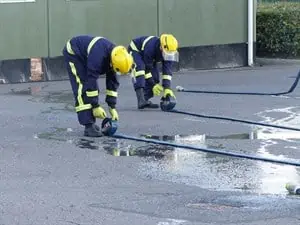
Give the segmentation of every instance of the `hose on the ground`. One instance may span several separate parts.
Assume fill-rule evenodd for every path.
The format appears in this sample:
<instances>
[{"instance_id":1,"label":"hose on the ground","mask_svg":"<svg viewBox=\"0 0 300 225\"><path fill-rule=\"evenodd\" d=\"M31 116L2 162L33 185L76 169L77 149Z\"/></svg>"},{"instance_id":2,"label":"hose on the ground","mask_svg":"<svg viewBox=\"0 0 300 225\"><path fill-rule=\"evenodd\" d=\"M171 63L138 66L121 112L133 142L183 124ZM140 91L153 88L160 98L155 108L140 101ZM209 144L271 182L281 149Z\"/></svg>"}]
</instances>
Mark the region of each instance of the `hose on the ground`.
<instances>
[{"instance_id":1,"label":"hose on the ground","mask_svg":"<svg viewBox=\"0 0 300 225\"><path fill-rule=\"evenodd\" d=\"M194 146L173 143L164 141L142 138L135 137L122 134L114 134L112 137L116 138L156 144L175 147L178 148L183 148L198 151L228 156L239 158L243 158L253 160L282 164L296 166L300 166L300 162L288 160L273 159L271 158L232 152L233 151L228 151L206 148L202 148ZM297 131L300 131L300 128L298 128L269 124L254 121L238 119L229 117L225 117L208 115L199 114L178 110L172 110L167 112L197 117L210 119L225 120L227 121L243 123L255 125L267 127L271 127L281 129ZM211 91L189 90L181 87L177 87L177 91L182 92L198 93L221 94L228 94L251 95L273 95L277 96L292 93L295 89L299 81L300 77L300 70L294 82L288 91L284 92L272 93L246 92L231 92Z\"/></svg>"},{"instance_id":2,"label":"hose on the ground","mask_svg":"<svg viewBox=\"0 0 300 225\"><path fill-rule=\"evenodd\" d=\"M227 117L218 116L199 114L183 111L177 110L172 110L167 112L181 114L185 115L192 116L200 118L204 118L211 119L222 120L234 122L243 123L249 124L262 126L267 127L271 127L281 129L297 131L300 131L300 128L291 127L285 126L276 125L272 124L268 124L254 121L249 120L235 119L237 118Z\"/></svg>"},{"instance_id":3,"label":"hose on the ground","mask_svg":"<svg viewBox=\"0 0 300 225\"><path fill-rule=\"evenodd\" d=\"M291 86L288 91L281 92L275 93L270 93L252 92L235 92L217 91L209 91L199 90L185 89L184 87L178 86L176 88L177 91L180 92L194 93L213 94L223 94L242 95L262 95L273 96L277 96L289 94L293 92L298 84L300 77L300 71L299 71L296 78L294 82Z\"/></svg>"},{"instance_id":4,"label":"hose on the ground","mask_svg":"<svg viewBox=\"0 0 300 225\"><path fill-rule=\"evenodd\" d=\"M231 151L217 150L218 149L202 148L198 147L189 145L179 144L163 141L151 139L141 138L136 137L122 134L114 134L112 137L116 138L129 140L149 143L162 145L167 146L171 146L177 148L181 148L204 152L234 157L237 158L243 158L252 160L268 162L273 163L289 165L296 166L300 166L300 162L288 160L283 160L258 156L245 154L241 153L236 153Z\"/></svg>"}]
</instances>

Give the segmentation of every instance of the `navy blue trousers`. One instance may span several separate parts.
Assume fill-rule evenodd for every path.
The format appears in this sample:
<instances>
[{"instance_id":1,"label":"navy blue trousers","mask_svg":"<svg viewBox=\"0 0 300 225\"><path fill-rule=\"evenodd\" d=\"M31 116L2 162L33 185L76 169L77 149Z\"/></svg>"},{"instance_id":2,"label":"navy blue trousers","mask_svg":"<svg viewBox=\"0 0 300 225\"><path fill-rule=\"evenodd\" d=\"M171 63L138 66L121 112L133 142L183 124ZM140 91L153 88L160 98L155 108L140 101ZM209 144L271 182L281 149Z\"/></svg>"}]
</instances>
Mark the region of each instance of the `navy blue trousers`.
<instances>
[{"instance_id":1,"label":"navy blue trousers","mask_svg":"<svg viewBox=\"0 0 300 225\"><path fill-rule=\"evenodd\" d=\"M90 98L87 97L86 94L87 87L85 83L86 83L84 78L87 76L87 72L85 63L78 57L75 55L70 55L64 48L63 53L68 74L74 97L75 104L75 108L77 113L78 120L81 125L85 125L93 123L95 123L96 120L92 112L92 106L90 103Z\"/></svg>"},{"instance_id":2,"label":"navy blue trousers","mask_svg":"<svg viewBox=\"0 0 300 225\"><path fill-rule=\"evenodd\" d=\"M153 93L152 89L154 85L160 82L159 70L158 70L156 61L153 64L153 66L151 71L147 71L147 68L146 70L144 62L142 58L142 57L139 52L133 51L129 46L129 50L130 52L131 50L134 61L136 63L136 67L135 69L137 74L140 71L144 70L146 74L149 72L151 72L152 78L146 79L144 75L141 75L135 76L135 81L133 85L134 89L143 88L144 90L145 95L145 99L147 100L153 97Z\"/></svg>"}]
</instances>

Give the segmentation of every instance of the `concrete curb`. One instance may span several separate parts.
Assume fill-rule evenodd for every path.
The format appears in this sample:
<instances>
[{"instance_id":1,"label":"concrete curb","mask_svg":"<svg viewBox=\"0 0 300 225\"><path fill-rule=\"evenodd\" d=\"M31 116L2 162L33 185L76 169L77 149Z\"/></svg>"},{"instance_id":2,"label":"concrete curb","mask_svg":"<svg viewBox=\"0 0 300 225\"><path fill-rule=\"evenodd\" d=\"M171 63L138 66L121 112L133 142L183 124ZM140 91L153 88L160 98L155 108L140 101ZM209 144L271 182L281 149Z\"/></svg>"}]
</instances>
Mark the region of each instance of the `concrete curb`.
<instances>
[{"instance_id":1,"label":"concrete curb","mask_svg":"<svg viewBox=\"0 0 300 225\"><path fill-rule=\"evenodd\" d=\"M300 59L288 59L272 58L261 58L257 57L256 60L255 64L262 66L265 65L300 65Z\"/></svg>"}]
</instances>

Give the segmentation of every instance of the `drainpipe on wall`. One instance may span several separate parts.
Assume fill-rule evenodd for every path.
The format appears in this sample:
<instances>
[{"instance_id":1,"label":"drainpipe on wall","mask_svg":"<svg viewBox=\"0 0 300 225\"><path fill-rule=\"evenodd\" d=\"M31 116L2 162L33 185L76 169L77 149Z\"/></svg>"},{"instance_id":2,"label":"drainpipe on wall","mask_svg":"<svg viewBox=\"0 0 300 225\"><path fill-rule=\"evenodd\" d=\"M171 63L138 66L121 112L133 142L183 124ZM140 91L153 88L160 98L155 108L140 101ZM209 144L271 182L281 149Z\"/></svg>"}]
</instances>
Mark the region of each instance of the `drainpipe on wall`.
<instances>
[{"instance_id":1,"label":"drainpipe on wall","mask_svg":"<svg viewBox=\"0 0 300 225\"><path fill-rule=\"evenodd\" d=\"M254 36L254 0L248 0L248 66L253 66L253 58L254 52L253 48Z\"/></svg>"}]
</instances>

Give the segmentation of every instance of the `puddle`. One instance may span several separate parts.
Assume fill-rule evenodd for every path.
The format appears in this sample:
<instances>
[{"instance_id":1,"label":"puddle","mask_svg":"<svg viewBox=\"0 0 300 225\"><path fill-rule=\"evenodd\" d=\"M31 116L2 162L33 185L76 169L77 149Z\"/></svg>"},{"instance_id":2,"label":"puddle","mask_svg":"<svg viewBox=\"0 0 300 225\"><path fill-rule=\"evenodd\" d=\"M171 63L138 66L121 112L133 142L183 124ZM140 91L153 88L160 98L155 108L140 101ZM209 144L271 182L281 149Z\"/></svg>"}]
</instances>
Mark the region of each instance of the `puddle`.
<instances>
[{"instance_id":1,"label":"puddle","mask_svg":"<svg viewBox=\"0 0 300 225\"><path fill-rule=\"evenodd\" d=\"M184 140L197 141L202 141L202 142L206 139L235 139L240 140L249 139L253 139L252 135L253 136L252 132L250 133L246 133L232 134L221 136L212 136L203 134L201 135L177 135L171 136L165 135L161 136L151 135L141 135L141 137L147 138L164 141Z\"/></svg>"},{"instance_id":2,"label":"puddle","mask_svg":"<svg viewBox=\"0 0 300 225\"><path fill-rule=\"evenodd\" d=\"M69 138L68 137L68 133L71 133L72 131L72 129L70 128L63 128L53 127L49 129L51 130L50 131L42 133L36 134L33 137L36 139L41 139L52 140L66 142L71 142L72 144L72 140Z\"/></svg>"},{"instance_id":3,"label":"puddle","mask_svg":"<svg viewBox=\"0 0 300 225\"><path fill-rule=\"evenodd\" d=\"M279 130L281 131L275 130L277 131L263 130L264 129L258 130L259 129L246 133L242 133L232 134L217 136L203 134L201 135L177 135L171 136L163 135L165 136L145 135L141 135L141 137L164 141L173 141L177 140L179 141L181 140L186 141L188 140L193 142L197 141L210 140L269 140L277 140L291 142L295 142L300 141L300 132L292 131L285 131Z\"/></svg>"},{"instance_id":4,"label":"puddle","mask_svg":"<svg viewBox=\"0 0 300 225\"><path fill-rule=\"evenodd\" d=\"M10 89L7 94L10 95L19 95L28 96L32 97L28 100L32 102L54 103L59 103L67 105L66 106L63 110L73 111L74 113L74 97L71 91L72 90L60 91L61 92L53 91L44 91L45 88L49 86L49 85L40 86L36 86L32 85L32 86L24 88L18 88ZM52 108L48 110L54 111L56 109ZM62 109L57 109L60 110Z\"/></svg>"},{"instance_id":5,"label":"puddle","mask_svg":"<svg viewBox=\"0 0 300 225\"><path fill-rule=\"evenodd\" d=\"M285 183L291 181L296 182L300 182L300 169L294 167L236 158L178 148L146 143L123 140L106 137L98 138L89 138L83 137L77 140L79 133L74 133L71 129L61 128L53 128L48 132L36 135L36 138L67 142L81 149L95 151L101 151L114 156L124 157L128 156L141 158L141 162L139 166L139 172L144 176L149 178L166 180L194 185L202 187L223 190L233 190L247 191L259 193L286 194ZM140 135L140 137L196 146L205 148L224 149L230 149L237 152L241 152L240 148L251 148L247 154L255 154L269 157L285 159L285 156L271 154L268 149L276 143L276 139L282 137L278 135L270 133L264 133L257 130L248 133L230 134L219 136L207 135L203 134L199 135L176 135L174 136ZM243 146L237 145L234 149L227 146L234 143L239 143ZM253 141L256 142L257 147L253 146ZM289 137L286 134L284 138Z\"/></svg>"},{"instance_id":6,"label":"puddle","mask_svg":"<svg viewBox=\"0 0 300 225\"><path fill-rule=\"evenodd\" d=\"M148 157L152 157L156 159L160 159L166 157L175 148L171 147L152 144L137 143L130 141L122 140L106 137L96 138L92 138L84 137L77 139L78 135L73 132L71 128L59 128L53 127L49 132L41 133L33 136L35 137L33 138L40 139L52 140L66 142L73 144L78 147L82 149L94 150L105 151L109 154L116 156L133 156Z\"/></svg>"},{"instance_id":7,"label":"puddle","mask_svg":"<svg viewBox=\"0 0 300 225\"><path fill-rule=\"evenodd\" d=\"M63 103L70 104L74 105L74 98L72 93L68 91L64 92L51 92L44 96L43 95L41 99L39 99L43 102L52 103Z\"/></svg>"},{"instance_id":8,"label":"puddle","mask_svg":"<svg viewBox=\"0 0 300 225\"><path fill-rule=\"evenodd\" d=\"M21 89L11 89L9 93L7 94L18 95L22 95L27 96L25 95L34 96L40 93L43 88L47 86L41 87L43 86L32 86L27 88Z\"/></svg>"},{"instance_id":9,"label":"puddle","mask_svg":"<svg viewBox=\"0 0 300 225\"><path fill-rule=\"evenodd\" d=\"M75 134L69 129L52 128L54 129L47 133L37 135L37 138L47 139L68 142L82 149L96 151L102 151L114 156L131 157L140 157L141 161L138 167L140 174L150 179L160 179L208 188L220 190L235 190L259 193L278 194L287 195L284 185L288 182L300 183L300 169L296 167L243 159L229 157L177 148L145 143L123 140L105 137L97 139L87 138L76 139L80 134ZM140 137L196 146L205 148L224 149L229 149L233 151L280 159L297 158L297 151L300 147L300 132L268 128L260 128L249 132L228 134L217 136L206 134L163 136L144 134L140 135ZM262 117L264 123L278 124L286 126L297 127L300 121L298 114L298 109L290 107L285 109L271 110L256 114ZM51 98L56 101L63 97L58 93Z\"/></svg>"},{"instance_id":10,"label":"puddle","mask_svg":"<svg viewBox=\"0 0 300 225\"><path fill-rule=\"evenodd\" d=\"M295 167L241 159L200 152L188 151L178 148L174 148L172 155L168 161L160 162L145 160L140 172L156 179L162 179L208 188L223 190L238 190L258 193L279 194L287 194L284 186L289 180L300 184L300 169ZM271 140L282 136L275 135L275 136L261 134L258 130L247 134L236 134L221 136L213 136L205 135L198 137L192 136L182 137L161 137L158 139L167 139L173 142L187 144L209 148L212 148L207 144L217 139L226 141L231 140L249 140L247 145L243 143L243 148L251 148L251 144L252 140L258 140L258 147L253 150L257 152L246 152L249 154L254 154L271 158L286 159L283 155L275 155L270 153L268 149L275 142ZM225 142L222 146L226 146ZM225 149L233 149L227 147Z\"/></svg>"}]
</instances>

